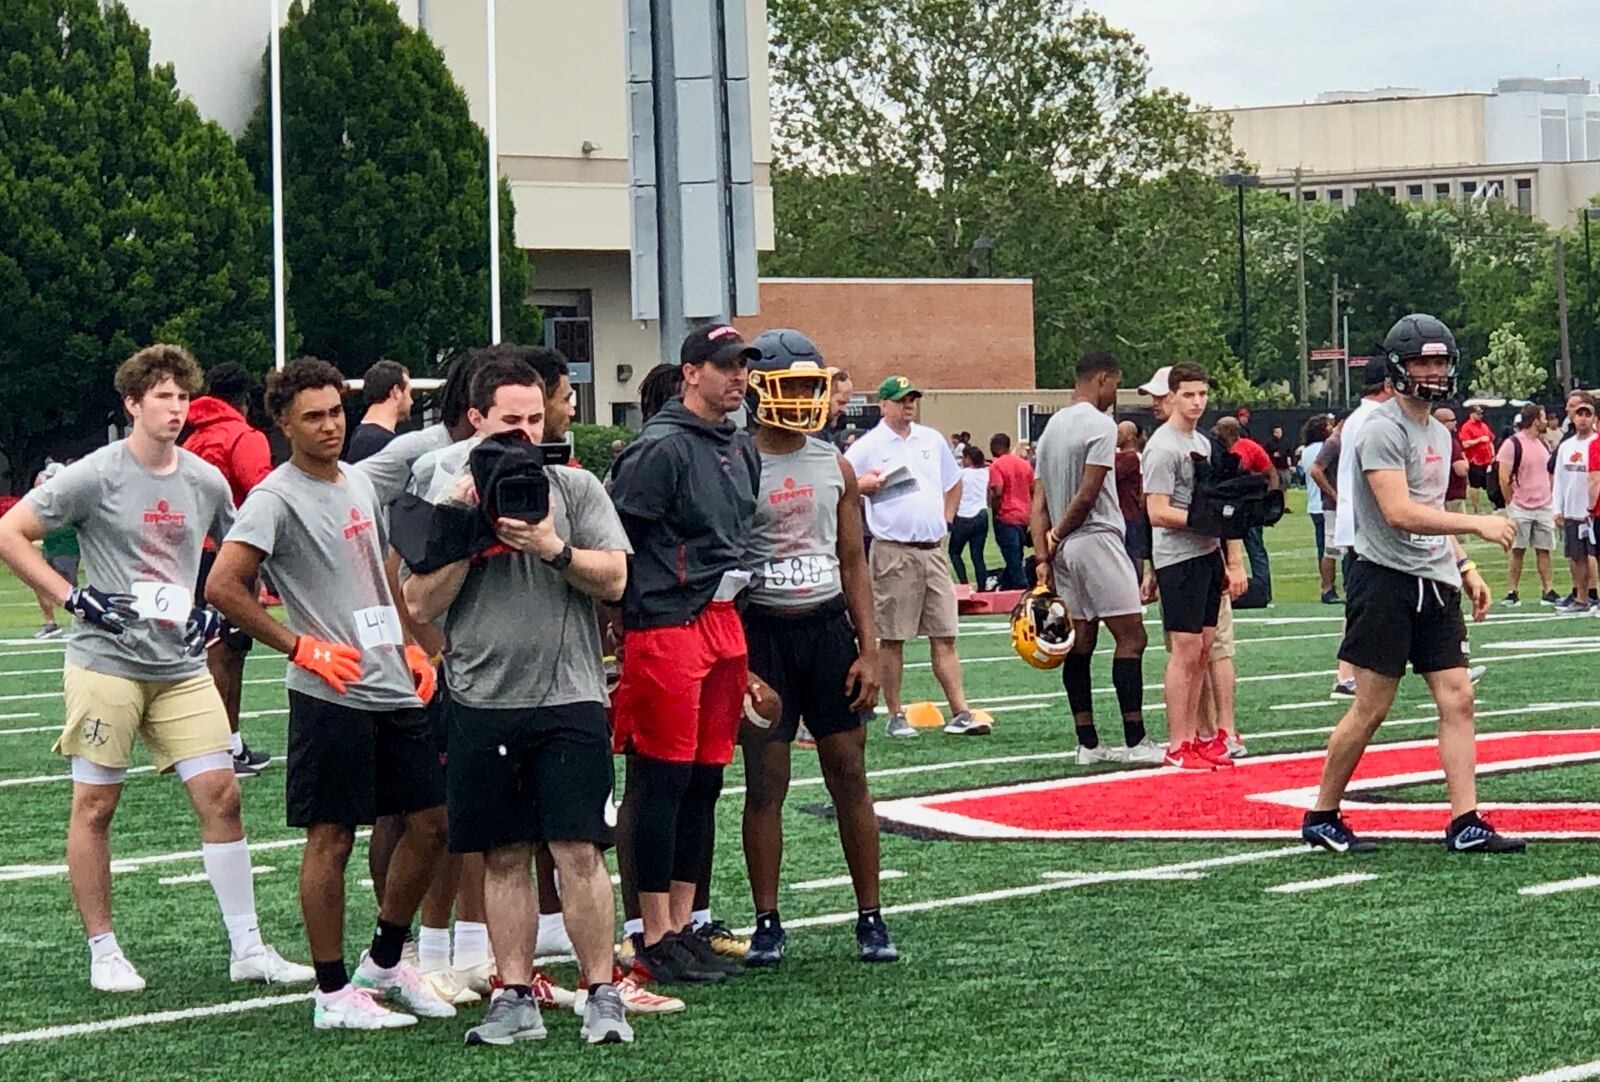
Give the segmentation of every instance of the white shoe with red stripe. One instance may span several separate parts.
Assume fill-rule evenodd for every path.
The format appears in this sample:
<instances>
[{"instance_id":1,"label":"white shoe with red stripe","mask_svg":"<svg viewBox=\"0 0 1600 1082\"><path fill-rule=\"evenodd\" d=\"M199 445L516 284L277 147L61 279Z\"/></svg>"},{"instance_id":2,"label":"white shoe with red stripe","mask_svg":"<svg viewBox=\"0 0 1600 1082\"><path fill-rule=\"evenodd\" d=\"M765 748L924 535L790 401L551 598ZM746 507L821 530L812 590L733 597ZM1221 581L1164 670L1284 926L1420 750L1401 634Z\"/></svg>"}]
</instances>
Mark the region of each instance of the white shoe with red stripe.
<instances>
[{"instance_id":1,"label":"white shoe with red stripe","mask_svg":"<svg viewBox=\"0 0 1600 1082\"><path fill-rule=\"evenodd\" d=\"M664 1014L680 1012L685 1009L685 1002L678 998L657 994L639 983L630 976L624 976L621 966L615 966L613 973L613 982L628 1012L636 1014ZM575 994L573 1009L576 1014L583 1016L587 999L587 989L579 989Z\"/></svg>"}]
</instances>

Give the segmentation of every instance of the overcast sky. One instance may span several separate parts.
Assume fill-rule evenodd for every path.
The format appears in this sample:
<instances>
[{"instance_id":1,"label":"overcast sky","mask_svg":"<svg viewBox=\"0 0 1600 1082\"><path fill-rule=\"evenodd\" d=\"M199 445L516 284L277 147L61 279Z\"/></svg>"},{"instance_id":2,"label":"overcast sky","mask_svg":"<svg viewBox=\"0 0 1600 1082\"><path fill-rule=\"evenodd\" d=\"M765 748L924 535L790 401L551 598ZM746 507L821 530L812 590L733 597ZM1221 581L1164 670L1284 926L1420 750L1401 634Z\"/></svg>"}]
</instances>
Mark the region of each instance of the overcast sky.
<instances>
[{"instance_id":1,"label":"overcast sky","mask_svg":"<svg viewBox=\"0 0 1600 1082\"><path fill-rule=\"evenodd\" d=\"M1418 87L1431 92L1492 89L1498 78L1513 76L1581 76L1600 80L1600 0L1233 0L1085 0L1114 24L1131 31L1148 51L1155 81L1189 95L1195 101L1223 108L1307 101L1327 90L1369 89L1381 86Z\"/></svg>"}]
</instances>

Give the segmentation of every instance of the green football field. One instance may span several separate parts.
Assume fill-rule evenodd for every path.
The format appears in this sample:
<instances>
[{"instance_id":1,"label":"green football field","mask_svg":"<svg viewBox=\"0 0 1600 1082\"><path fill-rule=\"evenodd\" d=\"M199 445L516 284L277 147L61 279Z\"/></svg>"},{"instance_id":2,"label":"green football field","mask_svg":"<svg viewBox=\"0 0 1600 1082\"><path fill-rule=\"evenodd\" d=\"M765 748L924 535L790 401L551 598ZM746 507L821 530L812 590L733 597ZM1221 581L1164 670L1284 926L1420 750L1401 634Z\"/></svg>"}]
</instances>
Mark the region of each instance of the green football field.
<instances>
[{"instance_id":1,"label":"green football field","mask_svg":"<svg viewBox=\"0 0 1600 1082\"><path fill-rule=\"evenodd\" d=\"M1236 816L1287 815L1341 708L1329 699L1340 611L1316 603L1309 523L1293 514L1270 534L1280 603L1238 618L1239 720L1252 754L1233 776L1146 777L1009 794L1007 786L1129 772L1076 766L1060 681L1012 656L1004 618L967 619L960 644L968 697L995 715L993 736L892 742L875 726L868 744L874 794L882 802L885 909L903 961L873 968L854 961L852 900L814 756L797 751L781 902L791 947L783 968L689 994L686 1013L637 1019L633 1046L581 1047L571 1013L548 1012L549 1039L506 1049L465 1049L461 1037L482 1010L388 1034L315 1033L305 997L227 981L225 938L201 866L192 816L175 778L132 774L114 830L116 928L124 950L150 983L145 993L112 998L87 988L87 954L62 865L70 784L49 746L61 721L61 643L33 644L37 613L14 580L0 587L0 1077L11 1078L276 1078L807 1079L1514 1079L1600 1060L1596 971L1600 852L1592 839L1536 840L1524 856L1477 858L1443 852L1444 798L1430 750L1388 749L1398 765L1361 792L1363 812L1412 823L1423 836L1360 858L1313 852L1288 839L1136 838L1138 823L1178 807L1184 827L1226 835ZM1527 601L1472 629L1472 657L1489 668L1478 689L1482 758L1501 768L1479 780L1489 818L1599 836L1600 694L1594 675L1600 620L1560 616ZM290 958L307 957L295 894L299 839L283 825L283 772L281 763L242 784L263 932ZM739 928L752 922L738 834L742 776L736 762L721 806L713 910ZM247 669L245 734L279 755L284 747L283 660L258 647ZM1429 741L1431 708L1420 680L1407 678L1381 743ZM348 956L353 963L375 916L360 845L350 868ZM1121 816L1112 837L1066 840L1035 836L1060 813ZM1161 738L1159 635L1154 625L1145 676L1150 729ZM924 647L910 650L907 700L936 697ZM1102 736L1119 736L1105 655L1095 668ZM944 793L943 823L977 824L978 839L912 822ZM976 817L950 812L950 800L974 789L994 790ZM1503 594L1504 557L1473 549Z\"/></svg>"}]
</instances>

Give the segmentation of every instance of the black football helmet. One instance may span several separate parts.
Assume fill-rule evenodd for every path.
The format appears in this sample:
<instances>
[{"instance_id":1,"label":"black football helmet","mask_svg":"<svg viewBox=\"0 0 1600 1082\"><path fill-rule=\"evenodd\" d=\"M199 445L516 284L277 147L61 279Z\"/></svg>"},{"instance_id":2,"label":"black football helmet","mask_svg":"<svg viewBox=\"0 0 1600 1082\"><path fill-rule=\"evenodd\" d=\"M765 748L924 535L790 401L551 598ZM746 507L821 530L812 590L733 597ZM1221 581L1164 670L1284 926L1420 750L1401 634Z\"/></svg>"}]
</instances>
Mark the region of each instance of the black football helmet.
<instances>
[{"instance_id":1,"label":"black football helmet","mask_svg":"<svg viewBox=\"0 0 1600 1082\"><path fill-rule=\"evenodd\" d=\"M1459 351L1453 334L1444 323L1432 315L1416 313L1402 317L1389 331L1383 342L1383 350L1387 375L1396 392L1430 402L1447 401L1455 396ZM1441 377L1417 380L1407 372L1406 363L1417 358L1443 356L1447 358L1446 373Z\"/></svg>"}]
</instances>

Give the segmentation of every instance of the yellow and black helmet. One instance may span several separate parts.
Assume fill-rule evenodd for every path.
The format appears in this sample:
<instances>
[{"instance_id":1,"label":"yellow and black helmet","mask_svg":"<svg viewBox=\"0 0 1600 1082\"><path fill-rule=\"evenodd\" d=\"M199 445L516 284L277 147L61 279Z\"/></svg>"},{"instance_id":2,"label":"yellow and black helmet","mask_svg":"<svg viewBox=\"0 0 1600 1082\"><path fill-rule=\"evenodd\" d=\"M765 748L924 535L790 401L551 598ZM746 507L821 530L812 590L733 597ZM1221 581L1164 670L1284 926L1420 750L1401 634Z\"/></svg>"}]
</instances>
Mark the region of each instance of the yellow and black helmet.
<instances>
[{"instance_id":1,"label":"yellow and black helmet","mask_svg":"<svg viewBox=\"0 0 1600 1082\"><path fill-rule=\"evenodd\" d=\"M821 431L827 423L832 386L833 370L827 367L816 344L801 332L789 328L764 331L750 345L760 353L760 358L749 360L747 404L756 423L770 427L811 434Z\"/></svg>"},{"instance_id":2,"label":"yellow and black helmet","mask_svg":"<svg viewBox=\"0 0 1600 1082\"><path fill-rule=\"evenodd\" d=\"M1073 628L1065 604L1057 595L1040 585L1024 595L1013 610L1011 616L1012 644L1020 658L1033 667L1043 670L1055 669L1062 664L1073 643Z\"/></svg>"}]
</instances>

